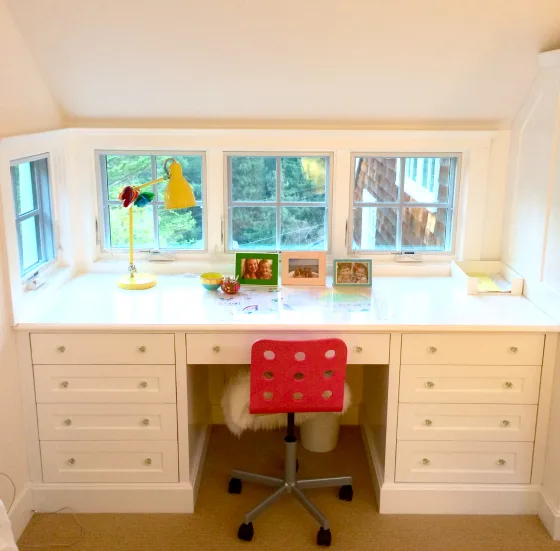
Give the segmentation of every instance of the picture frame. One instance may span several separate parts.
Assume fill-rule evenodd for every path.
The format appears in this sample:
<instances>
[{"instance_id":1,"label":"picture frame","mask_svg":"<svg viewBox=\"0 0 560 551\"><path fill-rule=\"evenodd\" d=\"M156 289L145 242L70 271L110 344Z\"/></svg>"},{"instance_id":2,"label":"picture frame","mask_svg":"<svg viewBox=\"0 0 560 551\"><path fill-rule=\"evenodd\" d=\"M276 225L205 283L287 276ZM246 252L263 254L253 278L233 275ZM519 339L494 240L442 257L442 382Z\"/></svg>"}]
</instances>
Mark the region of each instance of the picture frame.
<instances>
[{"instance_id":1,"label":"picture frame","mask_svg":"<svg viewBox=\"0 0 560 551\"><path fill-rule=\"evenodd\" d=\"M235 274L240 284L245 285L277 286L279 273L279 257L277 253L245 252L236 252Z\"/></svg>"},{"instance_id":2,"label":"picture frame","mask_svg":"<svg viewBox=\"0 0 560 551\"><path fill-rule=\"evenodd\" d=\"M333 287L372 287L372 259L365 259L348 258L344 259L333 259Z\"/></svg>"},{"instance_id":3,"label":"picture frame","mask_svg":"<svg viewBox=\"0 0 560 551\"><path fill-rule=\"evenodd\" d=\"M287 251L282 253L282 276L281 281L282 285L322 286L326 284L326 253L323 251Z\"/></svg>"}]
</instances>

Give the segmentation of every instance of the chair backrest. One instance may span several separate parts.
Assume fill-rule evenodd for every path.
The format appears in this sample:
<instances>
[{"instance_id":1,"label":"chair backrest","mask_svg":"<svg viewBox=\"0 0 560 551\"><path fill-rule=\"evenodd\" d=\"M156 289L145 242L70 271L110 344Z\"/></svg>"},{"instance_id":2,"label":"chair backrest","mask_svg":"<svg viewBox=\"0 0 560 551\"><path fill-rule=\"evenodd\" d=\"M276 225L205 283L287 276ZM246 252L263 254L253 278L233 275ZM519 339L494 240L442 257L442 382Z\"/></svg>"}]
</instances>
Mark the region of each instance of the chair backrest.
<instances>
[{"instance_id":1,"label":"chair backrest","mask_svg":"<svg viewBox=\"0 0 560 551\"><path fill-rule=\"evenodd\" d=\"M347 354L346 344L341 339L330 338L317 340L285 341L264 339L256 342L252 345L250 388L250 413L327 412L339 412L343 410Z\"/></svg>"}]
</instances>

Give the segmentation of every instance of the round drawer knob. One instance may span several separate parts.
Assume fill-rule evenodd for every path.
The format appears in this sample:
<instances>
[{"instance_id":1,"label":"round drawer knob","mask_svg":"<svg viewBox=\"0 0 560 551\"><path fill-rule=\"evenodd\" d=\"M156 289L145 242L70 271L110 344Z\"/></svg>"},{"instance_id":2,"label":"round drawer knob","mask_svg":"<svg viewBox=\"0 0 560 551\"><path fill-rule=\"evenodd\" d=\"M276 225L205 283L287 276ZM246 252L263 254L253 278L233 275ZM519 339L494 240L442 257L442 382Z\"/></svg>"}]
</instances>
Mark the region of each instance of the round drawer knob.
<instances>
[{"instance_id":1,"label":"round drawer knob","mask_svg":"<svg viewBox=\"0 0 560 551\"><path fill-rule=\"evenodd\" d=\"M146 426L150 424L150 423L149 419L143 419L142 422L142 424Z\"/></svg>"},{"instance_id":2,"label":"round drawer knob","mask_svg":"<svg viewBox=\"0 0 560 551\"><path fill-rule=\"evenodd\" d=\"M502 427L506 427L510 426L510 421L508 420L502 420L501 425Z\"/></svg>"},{"instance_id":3,"label":"round drawer knob","mask_svg":"<svg viewBox=\"0 0 560 551\"><path fill-rule=\"evenodd\" d=\"M510 346L512 347L509 347L509 352L513 354L516 354L518 352L518 348L514 346Z\"/></svg>"},{"instance_id":4,"label":"round drawer knob","mask_svg":"<svg viewBox=\"0 0 560 551\"><path fill-rule=\"evenodd\" d=\"M60 346L58 346L57 349L60 353L64 353L66 351L66 347L62 345Z\"/></svg>"},{"instance_id":5,"label":"round drawer knob","mask_svg":"<svg viewBox=\"0 0 560 551\"><path fill-rule=\"evenodd\" d=\"M503 466L507 464L506 460L502 459L498 459L496 463L498 464L496 465Z\"/></svg>"},{"instance_id":6,"label":"round drawer knob","mask_svg":"<svg viewBox=\"0 0 560 551\"><path fill-rule=\"evenodd\" d=\"M505 383L504 381L503 387L507 389L511 389L513 387L513 383L508 381L506 381Z\"/></svg>"},{"instance_id":7,"label":"round drawer knob","mask_svg":"<svg viewBox=\"0 0 560 551\"><path fill-rule=\"evenodd\" d=\"M72 465L76 463L76 462L75 458L69 458L68 463L68 464Z\"/></svg>"},{"instance_id":8,"label":"round drawer knob","mask_svg":"<svg viewBox=\"0 0 560 551\"><path fill-rule=\"evenodd\" d=\"M437 353L437 348L433 346L431 346L428 348L428 352L431 354L433 354Z\"/></svg>"},{"instance_id":9,"label":"round drawer knob","mask_svg":"<svg viewBox=\"0 0 560 551\"><path fill-rule=\"evenodd\" d=\"M354 350L355 350L356 353L361 353L363 349L361 346L356 346Z\"/></svg>"},{"instance_id":10,"label":"round drawer knob","mask_svg":"<svg viewBox=\"0 0 560 551\"><path fill-rule=\"evenodd\" d=\"M431 426L432 425L432 421L429 419L427 419L424 421L424 425L429 426Z\"/></svg>"},{"instance_id":11,"label":"round drawer knob","mask_svg":"<svg viewBox=\"0 0 560 551\"><path fill-rule=\"evenodd\" d=\"M72 424L72 420L70 419L65 419L64 421L64 425L69 426L73 425Z\"/></svg>"},{"instance_id":12,"label":"round drawer knob","mask_svg":"<svg viewBox=\"0 0 560 551\"><path fill-rule=\"evenodd\" d=\"M220 351L220 346L214 346L212 350L216 353L219 353Z\"/></svg>"},{"instance_id":13,"label":"round drawer knob","mask_svg":"<svg viewBox=\"0 0 560 551\"><path fill-rule=\"evenodd\" d=\"M138 348L139 352L144 353L145 353L147 349L146 350L146 346L141 346Z\"/></svg>"},{"instance_id":14,"label":"round drawer knob","mask_svg":"<svg viewBox=\"0 0 560 551\"><path fill-rule=\"evenodd\" d=\"M430 464L430 460L427 458L423 458L422 460L422 464L426 465Z\"/></svg>"},{"instance_id":15,"label":"round drawer knob","mask_svg":"<svg viewBox=\"0 0 560 551\"><path fill-rule=\"evenodd\" d=\"M144 462L147 465L151 465L152 463L152 459L150 458L146 458Z\"/></svg>"},{"instance_id":16,"label":"round drawer knob","mask_svg":"<svg viewBox=\"0 0 560 551\"><path fill-rule=\"evenodd\" d=\"M69 384L68 381L62 381L60 384L61 387L64 388L68 388Z\"/></svg>"},{"instance_id":17,"label":"round drawer knob","mask_svg":"<svg viewBox=\"0 0 560 551\"><path fill-rule=\"evenodd\" d=\"M146 381L142 381L141 383L140 381L140 387L143 388L147 388L148 384Z\"/></svg>"},{"instance_id":18,"label":"round drawer knob","mask_svg":"<svg viewBox=\"0 0 560 551\"><path fill-rule=\"evenodd\" d=\"M425 384L425 387L429 388L433 388L435 385L436 384L431 381L427 381Z\"/></svg>"}]
</instances>

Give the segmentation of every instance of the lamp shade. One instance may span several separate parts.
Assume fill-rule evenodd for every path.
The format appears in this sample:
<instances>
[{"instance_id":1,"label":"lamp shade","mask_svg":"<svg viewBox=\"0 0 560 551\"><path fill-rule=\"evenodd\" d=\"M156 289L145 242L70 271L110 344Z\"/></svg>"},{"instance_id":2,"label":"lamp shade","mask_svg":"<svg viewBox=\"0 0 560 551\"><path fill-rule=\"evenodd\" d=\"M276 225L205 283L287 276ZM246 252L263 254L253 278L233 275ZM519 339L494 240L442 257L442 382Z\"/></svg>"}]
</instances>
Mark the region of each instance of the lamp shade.
<instances>
[{"instance_id":1,"label":"lamp shade","mask_svg":"<svg viewBox=\"0 0 560 551\"><path fill-rule=\"evenodd\" d=\"M193 191L190 185L183 175L181 165L177 162L173 161L169 166L169 180L165 191L164 198L165 209L181 209L196 206L196 202Z\"/></svg>"}]
</instances>

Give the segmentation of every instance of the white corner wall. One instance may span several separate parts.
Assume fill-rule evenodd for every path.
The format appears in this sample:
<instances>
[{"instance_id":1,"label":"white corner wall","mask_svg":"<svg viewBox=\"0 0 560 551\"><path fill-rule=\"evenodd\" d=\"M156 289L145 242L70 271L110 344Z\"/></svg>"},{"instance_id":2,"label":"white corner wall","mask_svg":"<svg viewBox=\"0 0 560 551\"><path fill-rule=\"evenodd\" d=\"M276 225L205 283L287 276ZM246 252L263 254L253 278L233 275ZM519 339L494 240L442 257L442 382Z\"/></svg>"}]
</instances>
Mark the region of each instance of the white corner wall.
<instances>
[{"instance_id":1,"label":"white corner wall","mask_svg":"<svg viewBox=\"0 0 560 551\"><path fill-rule=\"evenodd\" d=\"M20 134L58 128L62 127L62 116L59 108L55 101L25 43L6 5L5 0L0 0L0 61L0 134L0 138Z\"/></svg>"}]
</instances>

